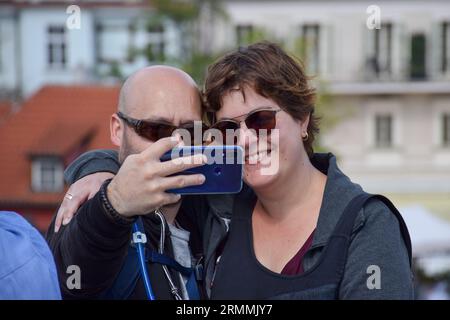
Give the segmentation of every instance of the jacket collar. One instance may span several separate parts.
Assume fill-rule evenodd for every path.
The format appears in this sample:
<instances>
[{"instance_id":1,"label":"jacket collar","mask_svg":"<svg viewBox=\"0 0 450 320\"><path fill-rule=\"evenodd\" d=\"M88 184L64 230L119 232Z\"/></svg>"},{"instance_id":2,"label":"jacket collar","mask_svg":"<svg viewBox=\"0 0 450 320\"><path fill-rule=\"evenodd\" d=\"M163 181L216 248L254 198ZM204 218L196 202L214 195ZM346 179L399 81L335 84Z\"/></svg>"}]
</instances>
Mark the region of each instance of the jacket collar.
<instances>
[{"instance_id":1,"label":"jacket collar","mask_svg":"<svg viewBox=\"0 0 450 320\"><path fill-rule=\"evenodd\" d=\"M357 195L363 192L362 188L357 184L354 183L338 168L336 158L332 153L326 154L314 154L311 160L314 166L323 173L327 175L327 179L318 220L312 243L311 248L322 246L326 244L344 210L350 201ZM357 220L354 227L358 227L362 221Z\"/></svg>"}]
</instances>

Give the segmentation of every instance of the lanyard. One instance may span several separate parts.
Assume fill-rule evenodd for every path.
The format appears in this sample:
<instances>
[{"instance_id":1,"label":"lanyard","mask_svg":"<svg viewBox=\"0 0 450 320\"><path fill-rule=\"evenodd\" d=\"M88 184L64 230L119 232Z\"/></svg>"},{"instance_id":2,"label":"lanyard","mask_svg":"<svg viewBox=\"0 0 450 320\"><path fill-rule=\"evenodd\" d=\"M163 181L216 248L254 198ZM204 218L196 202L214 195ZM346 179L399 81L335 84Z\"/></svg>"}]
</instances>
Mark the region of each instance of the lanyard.
<instances>
[{"instance_id":1,"label":"lanyard","mask_svg":"<svg viewBox=\"0 0 450 320\"><path fill-rule=\"evenodd\" d=\"M141 217L138 217L136 221L133 225L133 243L135 243L138 256L141 274L148 300L155 300L155 298L148 273L146 262L148 261L161 264L166 277L169 283L170 289L176 300L182 300L177 287L174 283L167 267L171 267L188 278L186 289L188 291L189 299L194 300L200 299L200 296L196 280L197 270L196 268L187 268L182 266L172 258L163 254L166 229L165 230L166 222L160 210L156 210L155 213L161 220L161 233L158 252L156 252L144 246L147 241Z\"/></svg>"},{"instance_id":2,"label":"lanyard","mask_svg":"<svg viewBox=\"0 0 450 320\"><path fill-rule=\"evenodd\" d=\"M144 282L144 285L146 292L148 300L156 300L152 289L145 260L145 244L147 241L146 236L142 227L142 221L140 217L138 217L138 221L133 224L133 242L136 246L142 278Z\"/></svg>"}]
</instances>

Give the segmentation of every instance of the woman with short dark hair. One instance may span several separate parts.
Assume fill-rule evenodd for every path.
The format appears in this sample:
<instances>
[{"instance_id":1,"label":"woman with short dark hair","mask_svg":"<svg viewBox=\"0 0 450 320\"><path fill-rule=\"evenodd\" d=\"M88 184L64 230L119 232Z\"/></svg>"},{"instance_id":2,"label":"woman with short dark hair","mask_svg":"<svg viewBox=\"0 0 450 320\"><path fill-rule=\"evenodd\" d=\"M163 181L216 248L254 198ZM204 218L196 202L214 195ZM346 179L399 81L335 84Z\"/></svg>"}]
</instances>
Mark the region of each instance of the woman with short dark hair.
<instances>
[{"instance_id":1,"label":"woman with short dark hair","mask_svg":"<svg viewBox=\"0 0 450 320\"><path fill-rule=\"evenodd\" d=\"M240 48L224 56L209 67L204 92L206 105L214 114L213 127L225 134L239 129L238 142L246 151L245 180L248 188L234 198L228 235L217 255L210 295L214 299L253 299L282 298L286 299L413 298L413 287L408 250L410 246L408 233L403 221L394 206L386 198L371 198L339 170L333 154L314 154L312 144L318 131L318 121L314 113L315 90L310 86L301 64L275 44L264 42ZM274 159L278 159L277 170L268 175L263 171ZM260 129L268 131L268 142L261 144Z\"/></svg>"}]
</instances>

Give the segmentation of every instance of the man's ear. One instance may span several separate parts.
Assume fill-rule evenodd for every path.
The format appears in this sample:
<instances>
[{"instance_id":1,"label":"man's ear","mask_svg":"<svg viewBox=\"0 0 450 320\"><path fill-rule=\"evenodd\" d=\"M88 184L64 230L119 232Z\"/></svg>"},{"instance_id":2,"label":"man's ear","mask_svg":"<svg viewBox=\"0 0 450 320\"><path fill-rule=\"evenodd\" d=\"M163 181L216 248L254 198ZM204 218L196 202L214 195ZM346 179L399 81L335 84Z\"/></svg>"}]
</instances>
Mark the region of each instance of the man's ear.
<instances>
[{"instance_id":1,"label":"man's ear","mask_svg":"<svg viewBox=\"0 0 450 320\"><path fill-rule=\"evenodd\" d=\"M117 114L114 113L111 117L110 122L110 137L111 141L115 146L119 147L121 146L124 132L124 126L123 124L117 115Z\"/></svg>"}]
</instances>

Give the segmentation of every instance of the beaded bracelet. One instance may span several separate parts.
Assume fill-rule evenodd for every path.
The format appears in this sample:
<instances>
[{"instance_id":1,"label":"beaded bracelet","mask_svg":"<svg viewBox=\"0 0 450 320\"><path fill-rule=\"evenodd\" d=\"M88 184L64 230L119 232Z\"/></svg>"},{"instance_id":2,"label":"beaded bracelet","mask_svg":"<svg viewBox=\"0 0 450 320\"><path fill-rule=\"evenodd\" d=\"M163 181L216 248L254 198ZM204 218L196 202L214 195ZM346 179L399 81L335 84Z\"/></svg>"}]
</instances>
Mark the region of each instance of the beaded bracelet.
<instances>
[{"instance_id":1,"label":"beaded bracelet","mask_svg":"<svg viewBox=\"0 0 450 320\"><path fill-rule=\"evenodd\" d=\"M102 185L100 189L100 199L103 207L108 216L118 223L128 225L133 222L134 222L135 218L127 217L124 216L117 212L112 205L108 198L107 193L107 188L112 179L107 179Z\"/></svg>"}]
</instances>

